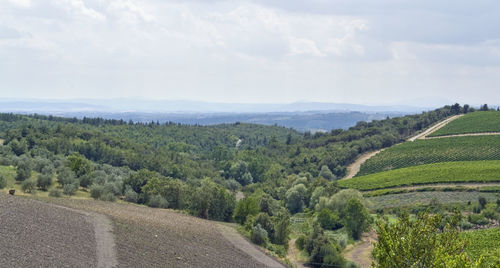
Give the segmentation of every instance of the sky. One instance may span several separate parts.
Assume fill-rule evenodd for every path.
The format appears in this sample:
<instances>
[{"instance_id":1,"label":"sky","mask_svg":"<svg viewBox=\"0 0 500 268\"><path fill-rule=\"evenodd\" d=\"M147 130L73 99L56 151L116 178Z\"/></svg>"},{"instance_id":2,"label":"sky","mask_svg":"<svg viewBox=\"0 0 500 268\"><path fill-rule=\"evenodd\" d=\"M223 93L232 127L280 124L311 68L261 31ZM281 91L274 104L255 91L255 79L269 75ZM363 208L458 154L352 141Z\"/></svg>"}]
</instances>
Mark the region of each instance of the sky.
<instances>
[{"instance_id":1,"label":"sky","mask_svg":"<svg viewBox=\"0 0 500 268\"><path fill-rule=\"evenodd\" d=\"M54 99L105 98L129 98L206 101L211 102L282 103L305 101L370 104L409 104L422 105L431 102L446 102L500 104L500 2L483 0L468 1L454 0L376 0L257 0L253 1L195 0L0 0L0 98L45 98Z\"/></svg>"}]
</instances>

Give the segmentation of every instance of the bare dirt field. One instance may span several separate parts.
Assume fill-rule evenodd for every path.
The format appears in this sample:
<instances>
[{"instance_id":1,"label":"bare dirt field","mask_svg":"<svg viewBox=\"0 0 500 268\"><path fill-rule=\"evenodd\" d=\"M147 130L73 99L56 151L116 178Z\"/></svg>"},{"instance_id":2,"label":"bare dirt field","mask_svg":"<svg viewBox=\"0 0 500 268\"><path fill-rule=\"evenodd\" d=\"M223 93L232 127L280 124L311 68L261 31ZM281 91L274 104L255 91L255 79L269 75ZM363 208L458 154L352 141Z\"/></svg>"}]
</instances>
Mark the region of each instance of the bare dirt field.
<instances>
[{"instance_id":1,"label":"bare dirt field","mask_svg":"<svg viewBox=\"0 0 500 268\"><path fill-rule=\"evenodd\" d=\"M279 267L281 264L261 252L254 251L247 253L248 249L240 247L242 237L232 234L235 240L227 239L227 233L221 233L220 223L204 220L169 210L150 208L131 204L115 203L90 200L60 199L41 199L45 201L72 208L100 214L108 216L112 222L119 267L267 267Z\"/></svg>"},{"instance_id":2,"label":"bare dirt field","mask_svg":"<svg viewBox=\"0 0 500 268\"><path fill-rule=\"evenodd\" d=\"M25 198L0 194L0 267L97 267L96 243L94 229L94 222L88 217L79 213Z\"/></svg>"}]
</instances>

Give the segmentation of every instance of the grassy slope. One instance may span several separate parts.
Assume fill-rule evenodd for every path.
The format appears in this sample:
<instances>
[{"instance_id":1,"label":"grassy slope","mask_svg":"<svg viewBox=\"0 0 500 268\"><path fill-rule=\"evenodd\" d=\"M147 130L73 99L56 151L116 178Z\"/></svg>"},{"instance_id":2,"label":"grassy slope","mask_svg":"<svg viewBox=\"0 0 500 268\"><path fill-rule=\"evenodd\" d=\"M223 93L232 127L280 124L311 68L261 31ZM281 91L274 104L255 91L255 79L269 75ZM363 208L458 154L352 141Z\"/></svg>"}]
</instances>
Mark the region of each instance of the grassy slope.
<instances>
[{"instance_id":1,"label":"grassy slope","mask_svg":"<svg viewBox=\"0 0 500 268\"><path fill-rule=\"evenodd\" d=\"M434 136L438 136L460 134L472 133L495 132L500 132L500 112L492 111L486 112L474 112L466 115L451 122L442 128L428 136Z\"/></svg>"},{"instance_id":2,"label":"grassy slope","mask_svg":"<svg viewBox=\"0 0 500 268\"><path fill-rule=\"evenodd\" d=\"M15 180L16 172L16 168L12 166L0 166L0 174L7 178L7 185L4 189L0 189L0 192L8 193L9 189L16 189L15 195L19 195L23 196L25 195L29 196L34 194L24 193L21 189L21 184ZM84 191L81 187L72 198L83 199L90 198L90 192ZM43 191L37 190L34 195L44 197L48 197L49 191ZM34 179L35 181L38 176L38 173L33 171L30 179ZM56 187L60 188L59 182L58 184L54 178L53 180L54 183L52 187Z\"/></svg>"},{"instance_id":3,"label":"grassy slope","mask_svg":"<svg viewBox=\"0 0 500 268\"><path fill-rule=\"evenodd\" d=\"M408 142L386 149L368 160L362 165L358 176L359 176L395 169L418 165L443 162L458 161L493 160L500 160L500 136L474 136L472 137L455 137L443 139L422 140L418 140L414 142Z\"/></svg>"},{"instance_id":4,"label":"grassy slope","mask_svg":"<svg viewBox=\"0 0 500 268\"><path fill-rule=\"evenodd\" d=\"M492 160L490 161L471 161L449 162L430 164L405 168L387 171L369 175L357 177L352 179L339 181L337 185L347 188L353 188L361 190L371 190L380 189L392 187L423 184L438 183L463 182L487 182L500 181L500 160Z\"/></svg>"},{"instance_id":5,"label":"grassy slope","mask_svg":"<svg viewBox=\"0 0 500 268\"><path fill-rule=\"evenodd\" d=\"M490 250L500 248L500 227L494 228L474 231L466 232L461 233L462 237L468 242L467 251L473 258L477 258L483 253Z\"/></svg>"},{"instance_id":6,"label":"grassy slope","mask_svg":"<svg viewBox=\"0 0 500 268\"><path fill-rule=\"evenodd\" d=\"M439 203L444 204L452 204L472 202L477 202L479 197L484 197L490 202L495 202L499 197L499 195L494 193L466 192L439 192L416 192L378 196L365 198L372 205L374 209L384 208L405 207L420 205L428 205L432 199L438 200Z\"/></svg>"}]
</instances>

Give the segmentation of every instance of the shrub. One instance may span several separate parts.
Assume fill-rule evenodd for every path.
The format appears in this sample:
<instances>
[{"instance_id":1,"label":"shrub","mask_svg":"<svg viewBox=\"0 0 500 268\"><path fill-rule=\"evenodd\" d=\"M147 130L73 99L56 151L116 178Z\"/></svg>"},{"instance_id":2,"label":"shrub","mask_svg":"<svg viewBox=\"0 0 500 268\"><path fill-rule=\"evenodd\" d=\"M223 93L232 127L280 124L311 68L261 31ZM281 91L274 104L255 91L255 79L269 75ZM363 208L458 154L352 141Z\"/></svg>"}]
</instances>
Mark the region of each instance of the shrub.
<instances>
[{"instance_id":1,"label":"shrub","mask_svg":"<svg viewBox=\"0 0 500 268\"><path fill-rule=\"evenodd\" d=\"M101 198L104 192L104 186L96 184L94 184L90 186L90 194L92 198L97 199Z\"/></svg>"},{"instance_id":2,"label":"shrub","mask_svg":"<svg viewBox=\"0 0 500 268\"><path fill-rule=\"evenodd\" d=\"M52 188L49 192L49 196L54 197L61 197L62 195L62 191L60 189L56 188Z\"/></svg>"},{"instance_id":3,"label":"shrub","mask_svg":"<svg viewBox=\"0 0 500 268\"><path fill-rule=\"evenodd\" d=\"M487 219L481 214L469 214L468 219L469 222L473 224L484 225L488 224L489 223L488 219Z\"/></svg>"},{"instance_id":4,"label":"shrub","mask_svg":"<svg viewBox=\"0 0 500 268\"><path fill-rule=\"evenodd\" d=\"M251 239L255 244L261 245L265 245L266 244L268 239L268 235L267 231L263 228L262 228L260 224L258 224L252 228Z\"/></svg>"},{"instance_id":5,"label":"shrub","mask_svg":"<svg viewBox=\"0 0 500 268\"><path fill-rule=\"evenodd\" d=\"M106 191L101 195L100 200L105 201L114 202L116 200L116 196L112 193L110 192L106 192Z\"/></svg>"},{"instance_id":6,"label":"shrub","mask_svg":"<svg viewBox=\"0 0 500 268\"><path fill-rule=\"evenodd\" d=\"M78 182L73 182L75 183L65 184L63 187L63 193L66 195L71 195L69 196L76 194L79 185Z\"/></svg>"},{"instance_id":7,"label":"shrub","mask_svg":"<svg viewBox=\"0 0 500 268\"><path fill-rule=\"evenodd\" d=\"M233 214L234 221L240 224L244 224L246 221L248 216L258 214L260 209L259 207L259 203L257 199L253 197L245 197L237 203L236 207L234 211L234 216Z\"/></svg>"},{"instance_id":8,"label":"shrub","mask_svg":"<svg viewBox=\"0 0 500 268\"><path fill-rule=\"evenodd\" d=\"M29 179L24 181L23 181L21 185L22 191L26 193L36 193L36 184L35 180Z\"/></svg>"},{"instance_id":9,"label":"shrub","mask_svg":"<svg viewBox=\"0 0 500 268\"><path fill-rule=\"evenodd\" d=\"M335 230L340 228L343 227L342 223L341 223L338 215L334 213L330 210L326 208L324 208L318 213L317 218L318 221L320 225L323 229L330 230Z\"/></svg>"},{"instance_id":10,"label":"shrub","mask_svg":"<svg viewBox=\"0 0 500 268\"><path fill-rule=\"evenodd\" d=\"M295 246L300 250L303 250L305 245L306 239L307 238L303 235L302 235L298 237L295 242Z\"/></svg>"},{"instance_id":11,"label":"shrub","mask_svg":"<svg viewBox=\"0 0 500 268\"><path fill-rule=\"evenodd\" d=\"M138 199L138 195L134 190L129 187L125 191L125 201L130 202L137 203Z\"/></svg>"},{"instance_id":12,"label":"shrub","mask_svg":"<svg viewBox=\"0 0 500 268\"><path fill-rule=\"evenodd\" d=\"M345 224L348 232L352 238L356 240L360 239L361 235L369 226L370 215L369 215L364 206L358 199L350 199L345 209L344 216L345 214Z\"/></svg>"},{"instance_id":13,"label":"shrub","mask_svg":"<svg viewBox=\"0 0 500 268\"><path fill-rule=\"evenodd\" d=\"M0 189L2 189L6 187L7 185L7 181L5 177L1 174L0 175Z\"/></svg>"},{"instance_id":14,"label":"shrub","mask_svg":"<svg viewBox=\"0 0 500 268\"><path fill-rule=\"evenodd\" d=\"M485 198L481 196L481 197L478 198L479 205L481 206L481 209L484 209L487 203L487 202L486 198Z\"/></svg>"},{"instance_id":15,"label":"shrub","mask_svg":"<svg viewBox=\"0 0 500 268\"><path fill-rule=\"evenodd\" d=\"M148 203L148 206L156 208L167 208L168 206L168 202L166 199L159 195L155 195L151 197Z\"/></svg>"},{"instance_id":16,"label":"shrub","mask_svg":"<svg viewBox=\"0 0 500 268\"><path fill-rule=\"evenodd\" d=\"M37 186L43 191L47 191L48 189L52 184L52 175L50 174L39 174L38 178L37 179Z\"/></svg>"},{"instance_id":17,"label":"shrub","mask_svg":"<svg viewBox=\"0 0 500 268\"><path fill-rule=\"evenodd\" d=\"M31 177L32 170L28 163L25 160L18 165L17 170L16 178L14 178L18 181L23 181Z\"/></svg>"}]
</instances>

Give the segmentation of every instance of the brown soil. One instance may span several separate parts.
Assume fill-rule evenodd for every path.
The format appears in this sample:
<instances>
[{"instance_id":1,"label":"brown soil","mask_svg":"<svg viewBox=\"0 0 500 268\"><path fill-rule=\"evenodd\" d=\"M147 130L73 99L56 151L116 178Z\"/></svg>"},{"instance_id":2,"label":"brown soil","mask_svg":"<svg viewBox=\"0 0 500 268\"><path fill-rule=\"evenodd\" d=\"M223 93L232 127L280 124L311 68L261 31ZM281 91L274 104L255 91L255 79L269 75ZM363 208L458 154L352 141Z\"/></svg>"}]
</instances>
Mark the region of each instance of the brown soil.
<instances>
[{"instance_id":1,"label":"brown soil","mask_svg":"<svg viewBox=\"0 0 500 268\"><path fill-rule=\"evenodd\" d=\"M460 115L458 115L452 116L434 125L427 129L423 132L415 136L408 139L408 141L410 141L412 142L418 139L422 139L443 127L450 122L464 115L462 114Z\"/></svg>"},{"instance_id":2,"label":"brown soil","mask_svg":"<svg viewBox=\"0 0 500 268\"><path fill-rule=\"evenodd\" d=\"M0 194L0 267L98 267L93 220L79 213L62 208L20 197Z\"/></svg>"},{"instance_id":3,"label":"brown soil","mask_svg":"<svg viewBox=\"0 0 500 268\"><path fill-rule=\"evenodd\" d=\"M290 239L288 246L289 244L288 250L287 257L290 261L294 267L299 268L305 268L304 264L299 260L300 252L296 247L295 245L296 239Z\"/></svg>"},{"instance_id":4,"label":"brown soil","mask_svg":"<svg viewBox=\"0 0 500 268\"><path fill-rule=\"evenodd\" d=\"M220 223L204 220L169 210L150 208L131 204L115 203L91 200L59 199L49 198L44 200L68 207L109 216L113 224L118 262L120 267L262 267L269 264L273 267L284 267L277 266L277 262L262 253L246 252L251 248L241 242L242 236L230 234L228 239L226 231L221 232Z\"/></svg>"},{"instance_id":5,"label":"brown soil","mask_svg":"<svg viewBox=\"0 0 500 268\"><path fill-rule=\"evenodd\" d=\"M350 179L354 177L359 171L362 164L375 155L384 150L385 149L383 149L375 151L366 153L362 155L358 158L352 164L348 166L348 175L342 179Z\"/></svg>"},{"instance_id":6,"label":"brown soil","mask_svg":"<svg viewBox=\"0 0 500 268\"><path fill-rule=\"evenodd\" d=\"M346 248L343 254L344 258L356 264L361 268L370 267L373 260L371 254L374 247L373 243L377 241L376 231L372 230L368 233L364 233L361 239L361 241L354 245Z\"/></svg>"}]
</instances>

